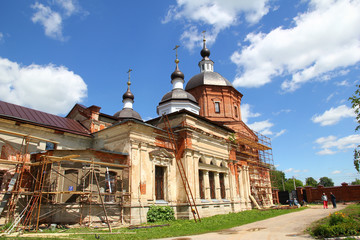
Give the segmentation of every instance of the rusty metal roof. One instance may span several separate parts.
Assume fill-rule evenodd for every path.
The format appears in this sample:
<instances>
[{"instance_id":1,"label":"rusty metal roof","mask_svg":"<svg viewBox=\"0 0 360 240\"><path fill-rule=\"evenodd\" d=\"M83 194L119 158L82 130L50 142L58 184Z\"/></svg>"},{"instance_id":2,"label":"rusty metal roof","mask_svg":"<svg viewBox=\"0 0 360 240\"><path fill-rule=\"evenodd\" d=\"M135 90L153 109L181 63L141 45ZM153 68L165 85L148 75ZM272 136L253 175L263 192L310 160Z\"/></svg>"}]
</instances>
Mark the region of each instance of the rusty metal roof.
<instances>
[{"instance_id":1,"label":"rusty metal roof","mask_svg":"<svg viewBox=\"0 0 360 240\"><path fill-rule=\"evenodd\" d=\"M82 125L78 122L72 119L66 118L51 114L36 110L13 104L2 101L0 101L0 118L3 118L16 121L45 127L60 131L67 132L79 135L90 136L90 132Z\"/></svg>"}]
</instances>

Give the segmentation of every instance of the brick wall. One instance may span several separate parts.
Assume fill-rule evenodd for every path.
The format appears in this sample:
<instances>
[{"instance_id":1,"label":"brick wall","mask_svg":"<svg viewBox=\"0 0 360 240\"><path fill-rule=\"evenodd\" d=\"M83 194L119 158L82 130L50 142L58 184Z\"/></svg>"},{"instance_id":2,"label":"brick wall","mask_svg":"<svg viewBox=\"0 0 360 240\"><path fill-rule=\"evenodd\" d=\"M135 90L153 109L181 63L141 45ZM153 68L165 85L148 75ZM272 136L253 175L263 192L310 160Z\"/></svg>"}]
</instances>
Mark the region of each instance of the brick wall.
<instances>
[{"instance_id":1,"label":"brick wall","mask_svg":"<svg viewBox=\"0 0 360 240\"><path fill-rule=\"evenodd\" d=\"M320 185L316 188L308 186L304 188L302 187L298 187L297 190L297 195L299 200L302 201L303 199L306 194L307 202L310 202L308 203L321 201L321 197L324 192L328 197L329 201L330 201L330 192L332 192L335 196L336 197L336 201L360 201L360 185L350 185L350 186L346 183L342 183L341 186L329 187L324 187Z\"/></svg>"}]
</instances>

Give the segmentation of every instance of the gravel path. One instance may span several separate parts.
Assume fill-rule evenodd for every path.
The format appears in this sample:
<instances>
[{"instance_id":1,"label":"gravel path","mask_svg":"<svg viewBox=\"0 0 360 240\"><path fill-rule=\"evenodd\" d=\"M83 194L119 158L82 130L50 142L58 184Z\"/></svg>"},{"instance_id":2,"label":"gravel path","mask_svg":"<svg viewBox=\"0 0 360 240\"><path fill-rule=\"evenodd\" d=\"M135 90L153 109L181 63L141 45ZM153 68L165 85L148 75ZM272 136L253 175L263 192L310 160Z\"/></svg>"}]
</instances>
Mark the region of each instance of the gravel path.
<instances>
[{"instance_id":1,"label":"gravel path","mask_svg":"<svg viewBox=\"0 0 360 240\"><path fill-rule=\"evenodd\" d=\"M267 240L280 240L287 239L285 240L312 239L310 235L304 234L304 230L313 222L317 220L325 217L334 212L342 209L346 207L345 205L339 204L337 209L328 208L330 209L324 209L320 206L312 206L305 210L298 212L291 213L260 221L216 232L198 235L172 238L165 238L169 240L198 240L202 239L211 240L239 240L237 239L246 240L252 240L256 239Z\"/></svg>"}]
</instances>

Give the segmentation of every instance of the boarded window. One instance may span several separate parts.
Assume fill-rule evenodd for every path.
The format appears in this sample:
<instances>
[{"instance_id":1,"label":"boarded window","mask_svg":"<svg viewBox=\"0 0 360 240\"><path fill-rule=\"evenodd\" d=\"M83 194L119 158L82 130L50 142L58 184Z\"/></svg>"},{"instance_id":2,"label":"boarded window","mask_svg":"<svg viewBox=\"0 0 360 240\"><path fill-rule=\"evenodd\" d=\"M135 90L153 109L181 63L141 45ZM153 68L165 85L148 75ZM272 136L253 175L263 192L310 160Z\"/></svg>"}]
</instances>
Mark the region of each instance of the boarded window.
<instances>
[{"instance_id":1,"label":"boarded window","mask_svg":"<svg viewBox=\"0 0 360 240\"><path fill-rule=\"evenodd\" d=\"M105 188L105 189L106 194L111 194L109 195L105 195L105 201L108 202L115 202L116 184L116 180L117 176L116 172L110 171L106 171Z\"/></svg>"},{"instance_id":2,"label":"boarded window","mask_svg":"<svg viewBox=\"0 0 360 240\"><path fill-rule=\"evenodd\" d=\"M223 173L220 173L219 176L220 183L221 197L222 199L226 199L225 183L225 178Z\"/></svg>"},{"instance_id":3,"label":"boarded window","mask_svg":"<svg viewBox=\"0 0 360 240\"><path fill-rule=\"evenodd\" d=\"M199 171L199 191L200 197L201 199L205 199L204 182L204 172L200 170Z\"/></svg>"},{"instance_id":4,"label":"boarded window","mask_svg":"<svg viewBox=\"0 0 360 240\"><path fill-rule=\"evenodd\" d=\"M63 191L66 192L78 191L78 170L72 169L67 169L69 170L65 170L64 177ZM76 202L76 197L79 195L68 193L70 194L66 193L67 194L63 194L62 202L70 203L72 202Z\"/></svg>"},{"instance_id":5,"label":"boarded window","mask_svg":"<svg viewBox=\"0 0 360 240\"><path fill-rule=\"evenodd\" d=\"M165 171L165 167L155 166L155 192L156 200L164 200L164 189Z\"/></svg>"},{"instance_id":6,"label":"boarded window","mask_svg":"<svg viewBox=\"0 0 360 240\"><path fill-rule=\"evenodd\" d=\"M210 189L210 193L211 199L216 199L215 188L214 174L213 172L209 172L209 179Z\"/></svg>"}]
</instances>

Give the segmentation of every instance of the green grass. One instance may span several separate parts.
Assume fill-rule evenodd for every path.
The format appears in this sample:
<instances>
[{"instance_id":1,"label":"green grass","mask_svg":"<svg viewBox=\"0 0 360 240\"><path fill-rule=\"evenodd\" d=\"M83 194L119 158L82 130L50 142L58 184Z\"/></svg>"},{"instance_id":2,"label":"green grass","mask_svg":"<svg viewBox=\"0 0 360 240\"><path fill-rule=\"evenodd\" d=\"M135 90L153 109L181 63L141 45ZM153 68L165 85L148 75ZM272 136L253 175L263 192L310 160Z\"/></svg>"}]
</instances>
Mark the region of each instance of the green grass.
<instances>
[{"instance_id":1,"label":"green grass","mask_svg":"<svg viewBox=\"0 0 360 240\"><path fill-rule=\"evenodd\" d=\"M348 206L344 209L333 214L325 218L319 220L315 222L307 229L308 233L314 237L321 238L330 237L347 236L360 235L360 203L354 204ZM352 239L351 237L347 239Z\"/></svg>"},{"instance_id":2,"label":"green grass","mask_svg":"<svg viewBox=\"0 0 360 240\"><path fill-rule=\"evenodd\" d=\"M201 222L196 223L192 220L178 220L167 222L158 222L154 225L167 224L171 226L129 230L128 228L113 229L113 232L117 232L119 234L102 234L100 237L101 240L120 239L148 239L172 237L191 235L200 234L229 228L242 225L253 222L270 218L288 213L302 210L307 208L298 208L294 209L282 209L260 210L252 210L235 213L231 213L222 215L218 215L202 219ZM77 238L84 239L95 239L94 234L82 234L80 233L100 232L99 230L86 228L78 228L76 229L69 229L64 233L76 232L76 235L73 235L67 239L73 239ZM23 239L40 239L38 238L20 238ZM109 232L104 230L104 233ZM66 239L65 237L60 239Z\"/></svg>"}]
</instances>

